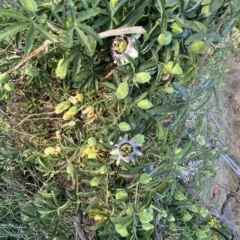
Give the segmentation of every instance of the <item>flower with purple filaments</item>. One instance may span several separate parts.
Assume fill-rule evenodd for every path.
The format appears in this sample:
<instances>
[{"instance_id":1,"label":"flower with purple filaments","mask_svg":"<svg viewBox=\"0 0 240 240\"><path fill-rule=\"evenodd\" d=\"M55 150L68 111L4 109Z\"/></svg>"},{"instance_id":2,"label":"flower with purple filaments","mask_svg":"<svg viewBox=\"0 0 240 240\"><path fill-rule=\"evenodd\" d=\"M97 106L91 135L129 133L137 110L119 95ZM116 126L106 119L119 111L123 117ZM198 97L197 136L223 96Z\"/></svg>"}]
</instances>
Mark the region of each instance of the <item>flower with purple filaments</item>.
<instances>
[{"instance_id":1,"label":"flower with purple filaments","mask_svg":"<svg viewBox=\"0 0 240 240\"><path fill-rule=\"evenodd\" d=\"M110 153L110 154L118 157L117 161L117 165L119 165L120 161L121 160L122 160L129 163L130 161L134 161L134 158L137 156L141 156L142 154L138 149L139 145L137 144L133 138L129 140L128 139L128 135L125 135L124 138L120 139L118 143L118 144L114 145L116 146L116 149L112 150Z\"/></svg>"},{"instance_id":2,"label":"flower with purple filaments","mask_svg":"<svg viewBox=\"0 0 240 240\"><path fill-rule=\"evenodd\" d=\"M115 63L117 59L118 60L123 64L128 62L127 58L125 57L123 53L125 53L132 57L132 58L136 58L138 57L138 53L137 51L132 45L134 41L134 38L123 36L119 36L115 38L112 43L111 52L112 57L114 60Z\"/></svg>"}]
</instances>

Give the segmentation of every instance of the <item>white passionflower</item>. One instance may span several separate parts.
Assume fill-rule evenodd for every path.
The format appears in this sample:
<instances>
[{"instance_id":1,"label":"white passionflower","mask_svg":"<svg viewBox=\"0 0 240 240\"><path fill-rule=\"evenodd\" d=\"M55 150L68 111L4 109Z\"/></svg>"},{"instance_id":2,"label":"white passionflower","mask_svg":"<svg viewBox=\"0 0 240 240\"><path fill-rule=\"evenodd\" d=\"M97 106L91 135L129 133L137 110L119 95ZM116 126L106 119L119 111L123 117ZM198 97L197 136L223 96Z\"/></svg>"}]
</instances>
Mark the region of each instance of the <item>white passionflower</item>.
<instances>
[{"instance_id":1,"label":"white passionflower","mask_svg":"<svg viewBox=\"0 0 240 240\"><path fill-rule=\"evenodd\" d=\"M110 154L118 157L117 164L118 165L119 165L121 159L122 160L126 162L134 161L134 158L137 156L141 156L142 154L138 149L139 145L137 144L133 138L129 140L128 139L128 135L125 135L124 138L120 139L117 145L115 145L116 147L116 149L112 150L110 153Z\"/></svg>"},{"instance_id":2,"label":"white passionflower","mask_svg":"<svg viewBox=\"0 0 240 240\"><path fill-rule=\"evenodd\" d=\"M122 54L125 53L133 58L137 58L138 57L138 53L137 51L132 45L134 41L134 38L123 36L118 36L112 41L111 54L112 56L115 61L114 61L115 63L117 59L118 60L123 64L128 62L127 58Z\"/></svg>"}]
</instances>

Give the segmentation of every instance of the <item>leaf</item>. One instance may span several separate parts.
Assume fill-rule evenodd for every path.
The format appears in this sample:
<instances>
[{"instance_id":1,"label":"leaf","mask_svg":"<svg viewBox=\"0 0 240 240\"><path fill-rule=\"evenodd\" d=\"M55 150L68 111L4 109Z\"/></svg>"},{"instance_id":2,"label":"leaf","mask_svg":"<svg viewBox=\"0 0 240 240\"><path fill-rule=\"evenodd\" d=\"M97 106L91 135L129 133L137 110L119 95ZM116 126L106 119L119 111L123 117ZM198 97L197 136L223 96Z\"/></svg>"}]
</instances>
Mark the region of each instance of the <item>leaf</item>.
<instances>
[{"instance_id":1,"label":"leaf","mask_svg":"<svg viewBox=\"0 0 240 240\"><path fill-rule=\"evenodd\" d=\"M183 32L183 30L180 24L176 22L175 22L173 23L172 23L170 27L171 27L172 31L177 34L179 34Z\"/></svg>"},{"instance_id":2,"label":"leaf","mask_svg":"<svg viewBox=\"0 0 240 240\"><path fill-rule=\"evenodd\" d=\"M115 94L117 95L115 96L119 99L123 99L128 95L129 91L129 87L127 81L123 81L125 82L120 83Z\"/></svg>"},{"instance_id":3,"label":"leaf","mask_svg":"<svg viewBox=\"0 0 240 240\"><path fill-rule=\"evenodd\" d=\"M108 89L108 90L115 91L117 90L116 86L112 83L108 82L101 82L100 84Z\"/></svg>"},{"instance_id":4,"label":"leaf","mask_svg":"<svg viewBox=\"0 0 240 240\"><path fill-rule=\"evenodd\" d=\"M57 114L61 113L66 110L67 110L71 107L71 103L69 101L65 101L63 102L62 102L55 107L55 113Z\"/></svg>"},{"instance_id":5,"label":"leaf","mask_svg":"<svg viewBox=\"0 0 240 240\"><path fill-rule=\"evenodd\" d=\"M102 44L102 40L96 32L89 26L85 24L80 24L79 27L80 28L85 32L91 36L97 41L101 44Z\"/></svg>"},{"instance_id":6,"label":"leaf","mask_svg":"<svg viewBox=\"0 0 240 240\"><path fill-rule=\"evenodd\" d=\"M25 43L24 52L26 56L30 51L31 51L35 37L36 36L35 33L34 25L31 25L31 26L27 32L26 35L25 39Z\"/></svg>"},{"instance_id":7,"label":"leaf","mask_svg":"<svg viewBox=\"0 0 240 240\"><path fill-rule=\"evenodd\" d=\"M211 96L214 90L214 87L209 87L211 88L208 88L206 93L204 97L201 101L196 109L193 110L196 111L200 109L207 103Z\"/></svg>"},{"instance_id":8,"label":"leaf","mask_svg":"<svg viewBox=\"0 0 240 240\"><path fill-rule=\"evenodd\" d=\"M70 26L66 31L61 32L58 38L61 45L66 48L71 48L73 45L73 38L74 26Z\"/></svg>"},{"instance_id":9,"label":"leaf","mask_svg":"<svg viewBox=\"0 0 240 240\"><path fill-rule=\"evenodd\" d=\"M174 89L171 87L166 87L165 86L164 91L171 94L174 92Z\"/></svg>"},{"instance_id":10,"label":"leaf","mask_svg":"<svg viewBox=\"0 0 240 240\"><path fill-rule=\"evenodd\" d=\"M53 147L48 147L44 150L44 154L49 155L56 155L57 153L56 149Z\"/></svg>"},{"instance_id":11,"label":"leaf","mask_svg":"<svg viewBox=\"0 0 240 240\"><path fill-rule=\"evenodd\" d=\"M158 43L162 46L168 45L171 41L172 39L172 34L170 32L166 31L167 32L162 33L159 35L157 41L158 39Z\"/></svg>"},{"instance_id":12,"label":"leaf","mask_svg":"<svg viewBox=\"0 0 240 240\"><path fill-rule=\"evenodd\" d=\"M129 131L130 129L131 131L131 127L128 123L124 122L122 122L118 124L120 131L125 132Z\"/></svg>"},{"instance_id":13,"label":"leaf","mask_svg":"<svg viewBox=\"0 0 240 240\"><path fill-rule=\"evenodd\" d=\"M67 170L66 170L68 174L70 174L74 173L74 166L71 164L70 163L67 167Z\"/></svg>"},{"instance_id":14,"label":"leaf","mask_svg":"<svg viewBox=\"0 0 240 240\"><path fill-rule=\"evenodd\" d=\"M79 42L84 46L89 53L91 53L91 55L93 54L89 41L86 35L85 34L79 27L75 26L75 30L78 37Z\"/></svg>"},{"instance_id":15,"label":"leaf","mask_svg":"<svg viewBox=\"0 0 240 240\"><path fill-rule=\"evenodd\" d=\"M196 236L203 239L206 238L207 238L207 236L205 232L200 230L199 228L196 232Z\"/></svg>"},{"instance_id":16,"label":"leaf","mask_svg":"<svg viewBox=\"0 0 240 240\"><path fill-rule=\"evenodd\" d=\"M10 75L7 73L3 73L1 74L0 75L0 83L7 83L10 79Z\"/></svg>"},{"instance_id":17,"label":"leaf","mask_svg":"<svg viewBox=\"0 0 240 240\"><path fill-rule=\"evenodd\" d=\"M216 13L219 8L222 7L223 7L224 0L220 0L216 1L211 1L209 7L209 11L212 13Z\"/></svg>"},{"instance_id":18,"label":"leaf","mask_svg":"<svg viewBox=\"0 0 240 240\"><path fill-rule=\"evenodd\" d=\"M200 40L195 40L191 43L190 47L191 51L195 53L200 53L204 54L207 50L208 49L208 45L204 42Z\"/></svg>"},{"instance_id":19,"label":"leaf","mask_svg":"<svg viewBox=\"0 0 240 240\"><path fill-rule=\"evenodd\" d=\"M38 7L37 3L33 0L19 0L20 4L24 7L30 11L35 12L37 11Z\"/></svg>"},{"instance_id":20,"label":"leaf","mask_svg":"<svg viewBox=\"0 0 240 240\"><path fill-rule=\"evenodd\" d=\"M198 208L194 205L192 205L188 207L189 210L195 213L198 213Z\"/></svg>"},{"instance_id":21,"label":"leaf","mask_svg":"<svg viewBox=\"0 0 240 240\"><path fill-rule=\"evenodd\" d=\"M23 20L31 20L25 16L19 11L7 9L2 9L4 8L0 9L0 16L3 17L16 19Z\"/></svg>"},{"instance_id":22,"label":"leaf","mask_svg":"<svg viewBox=\"0 0 240 240\"><path fill-rule=\"evenodd\" d=\"M153 108L153 109L147 111L148 113L153 114L158 114L169 113L177 111L184 107L187 104L183 103L178 103L180 104L172 105L164 107Z\"/></svg>"},{"instance_id":23,"label":"leaf","mask_svg":"<svg viewBox=\"0 0 240 240\"><path fill-rule=\"evenodd\" d=\"M150 223L142 223L142 228L146 231L150 230L154 228L154 227L155 226Z\"/></svg>"},{"instance_id":24,"label":"leaf","mask_svg":"<svg viewBox=\"0 0 240 240\"><path fill-rule=\"evenodd\" d=\"M14 35L24 29L29 25L29 22L23 22L21 23L17 23L11 24L11 26L10 27L6 27L3 31L0 32L0 43L4 38L6 41L6 37L7 38Z\"/></svg>"},{"instance_id":25,"label":"leaf","mask_svg":"<svg viewBox=\"0 0 240 240\"><path fill-rule=\"evenodd\" d=\"M28 67L25 71L25 72L28 76L37 77L39 76L39 70L37 68L33 67Z\"/></svg>"},{"instance_id":26,"label":"leaf","mask_svg":"<svg viewBox=\"0 0 240 240\"><path fill-rule=\"evenodd\" d=\"M118 26L118 27L122 26L126 24L128 26L134 26L138 21L140 19L143 17L145 8L149 5L150 1L151 0L147 0L143 1L138 1L136 5L134 6L133 10L129 12L123 20Z\"/></svg>"},{"instance_id":27,"label":"leaf","mask_svg":"<svg viewBox=\"0 0 240 240\"><path fill-rule=\"evenodd\" d=\"M153 105L149 100L145 99L143 100L142 100L139 102L138 102L137 106L142 109L148 109L152 107Z\"/></svg>"},{"instance_id":28,"label":"leaf","mask_svg":"<svg viewBox=\"0 0 240 240\"><path fill-rule=\"evenodd\" d=\"M174 198L177 200L182 201L186 199L186 196L182 193L178 191L176 193L175 191Z\"/></svg>"},{"instance_id":29,"label":"leaf","mask_svg":"<svg viewBox=\"0 0 240 240\"><path fill-rule=\"evenodd\" d=\"M124 198L128 196L128 193L126 191L122 190L118 191L116 195L116 199L119 199Z\"/></svg>"},{"instance_id":30,"label":"leaf","mask_svg":"<svg viewBox=\"0 0 240 240\"><path fill-rule=\"evenodd\" d=\"M191 220L192 218L192 216L187 212L185 212L182 218L182 220L186 222Z\"/></svg>"},{"instance_id":31,"label":"leaf","mask_svg":"<svg viewBox=\"0 0 240 240\"><path fill-rule=\"evenodd\" d=\"M52 36L47 30L39 25L38 25L34 23L34 26L44 37L52 42L55 42L54 38Z\"/></svg>"},{"instance_id":32,"label":"leaf","mask_svg":"<svg viewBox=\"0 0 240 240\"><path fill-rule=\"evenodd\" d=\"M90 181L90 185L93 186L98 186L101 182L101 178L99 177L95 177Z\"/></svg>"},{"instance_id":33,"label":"leaf","mask_svg":"<svg viewBox=\"0 0 240 240\"><path fill-rule=\"evenodd\" d=\"M149 183L152 179L153 178L148 175L149 174L144 173L142 174L141 174L139 179L140 183L145 184Z\"/></svg>"},{"instance_id":34,"label":"leaf","mask_svg":"<svg viewBox=\"0 0 240 240\"><path fill-rule=\"evenodd\" d=\"M138 134L133 137L133 138L136 143L140 146L142 146L145 142L144 135L140 134Z\"/></svg>"},{"instance_id":35,"label":"leaf","mask_svg":"<svg viewBox=\"0 0 240 240\"><path fill-rule=\"evenodd\" d=\"M56 75L56 77L61 78L59 79L64 79L66 77L68 68L68 64L62 66L62 64L64 60L65 59L60 59L57 65L57 67L55 71Z\"/></svg>"},{"instance_id":36,"label":"leaf","mask_svg":"<svg viewBox=\"0 0 240 240\"><path fill-rule=\"evenodd\" d=\"M117 232L122 236L120 237L127 237L129 234L127 230L125 225L121 224L115 224L115 228Z\"/></svg>"},{"instance_id":37,"label":"leaf","mask_svg":"<svg viewBox=\"0 0 240 240\"><path fill-rule=\"evenodd\" d=\"M9 83L4 84L4 88L9 92L13 92L15 89L15 85L13 83L9 82Z\"/></svg>"},{"instance_id":38,"label":"leaf","mask_svg":"<svg viewBox=\"0 0 240 240\"><path fill-rule=\"evenodd\" d=\"M82 11L80 13L77 18L78 21L84 21L90 18L98 15L101 14L107 15L107 11L104 9L97 7L98 8L93 8L88 10Z\"/></svg>"},{"instance_id":39,"label":"leaf","mask_svg":"<svg viewBox=\"0 0 240 240\"><path fill-rule=\"evenodd\" d=\"M93 147L96 146L96 142L97 144L96 139L95 137L91 137L89 138L88 139L88 143L89 147Z\"/></svg>"},{"instance_id":40,"label":"leaf","mask_svg":"<svg viewBox=\"0 0 240 240\"><path fill-rule=\"evenodd\" d=\"M178 63L174 63L173 61L169 61L168 63L164 64L164 68L168 73L176 75L181 75L183 72L181 68Z\"/></svg>"},{"instance_id":41,"label":"leaf","mask_svg":"<svg viewBox=\"0 0 240 240\"><path fill-rule=\"evenodd\" d=\"M108 169L107 165L103 165L99 170L100 175L101 174L105 174L108 170Z\"/></svg>"},{"instance_id":42,"label":"leaf","mask_svg":"<svg viewBox=\"0 0 240 240\"><path fill-rule=\"evenodd\" d=\"M63 120L71 120L78 112L78 107L76 106L74 106L70 108L63 116Z\"/></svg>"},{"instance_id":43,"label":"leaf","mask_svg":"<svg viewBox=\"0 0 240 240\"><path fill-rule=\"evenodd\" d=\"M141 83L145 83L150 81L151 77L149 73L145 72L138 72L140 73L136 73L135 76L135 81Z\"/></svg>"}]
</instances>

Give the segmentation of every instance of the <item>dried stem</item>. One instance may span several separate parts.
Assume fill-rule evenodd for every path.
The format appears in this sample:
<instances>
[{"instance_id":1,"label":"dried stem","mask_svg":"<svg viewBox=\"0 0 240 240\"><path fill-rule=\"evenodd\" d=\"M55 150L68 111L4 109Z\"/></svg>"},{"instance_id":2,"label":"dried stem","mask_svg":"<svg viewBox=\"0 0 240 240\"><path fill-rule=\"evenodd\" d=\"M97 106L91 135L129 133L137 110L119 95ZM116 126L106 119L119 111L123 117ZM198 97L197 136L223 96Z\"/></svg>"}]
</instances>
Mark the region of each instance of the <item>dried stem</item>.
<instances>
[{"instance_id":1,"label":"dried stem","mask_svg":"<svg viewBox=\"0 0 240 240\"><path fill-rule=\"evenodd\" d=\"M76 240L89 240L89 239L86 234L83 228L83 215L81 209L80 211L79 209L78 214L74 223L75 228L76 232L75 236Z\"/></svg>"},{"instance_id":2,"label":"dried stem","mask_svg":"<svg viewBox=\"0 0 240 240\"><path fill-rule=\"evenodd\" d=\"M185 182L183 180L179 179L179 181L180 185L184 187L186 191L190 194L202 204L211 214L213 216L220 220L222 222L226 224L231 230L233 234L232 240L238 240L238 238L240 235L240 234L237 230L234 224L228 219L223 215L218 212L215 208L214 206L213 206L206 200L202 197L193 189Z\"/></svg>"}]
</instances>

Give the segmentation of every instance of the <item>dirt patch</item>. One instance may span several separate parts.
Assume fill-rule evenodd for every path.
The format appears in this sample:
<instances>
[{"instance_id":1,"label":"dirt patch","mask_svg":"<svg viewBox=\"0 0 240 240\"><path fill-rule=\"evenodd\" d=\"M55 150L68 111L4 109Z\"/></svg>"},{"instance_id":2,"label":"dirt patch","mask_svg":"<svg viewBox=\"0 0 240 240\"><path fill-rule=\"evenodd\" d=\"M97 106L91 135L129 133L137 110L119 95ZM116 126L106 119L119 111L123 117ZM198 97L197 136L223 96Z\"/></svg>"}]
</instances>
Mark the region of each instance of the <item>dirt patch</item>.
<instances>
[{"instance_id":1,"label":"dirt patch","mask_svg":"<svg viewBox=\"0 0 240 240\"><path fill-rule=\"evenodd\" d=\"M226 217L234 223L240 233L240 192L236 194L236 191L239 187L240 180L228 165L224 156L226 156L234 160L234 162L240 167L240 95L240 62L232 61L228 63L230 70L224 77L224 81L225 85L218 91L219 95L219 102L218 107L214 107L213 111L210 114L210 119L217 127L220 132L220 145L228 147L227 153L217 161L219 168L214 179L211 181L211 191L212 193L215 189L217 193L216 196L212 201L216 208L220 211L229 194L234 195L229 198L229 202L223 213Z\"/></svg>"}]
</instances>

